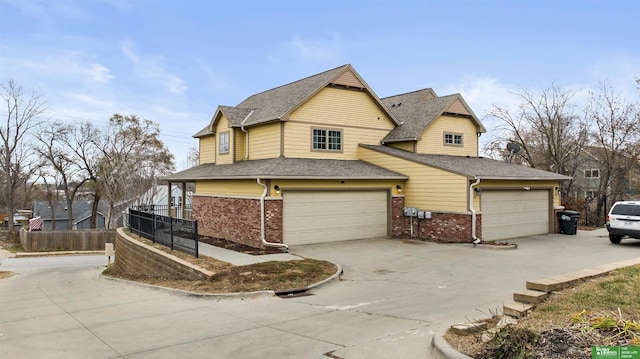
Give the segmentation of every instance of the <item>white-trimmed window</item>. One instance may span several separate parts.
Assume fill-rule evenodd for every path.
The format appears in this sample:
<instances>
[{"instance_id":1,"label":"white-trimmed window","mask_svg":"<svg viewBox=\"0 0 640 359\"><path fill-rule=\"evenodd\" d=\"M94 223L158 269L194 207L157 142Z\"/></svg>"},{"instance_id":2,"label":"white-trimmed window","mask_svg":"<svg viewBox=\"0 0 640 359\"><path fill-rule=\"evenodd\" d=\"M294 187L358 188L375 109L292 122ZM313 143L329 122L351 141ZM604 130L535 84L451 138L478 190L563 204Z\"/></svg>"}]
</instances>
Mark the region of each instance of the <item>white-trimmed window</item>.
<instances>
[{"instance_id":1,"label":"white-trimmed window","mask_svg":"<svg viewBox=\"0 0 640 359\"><path fill-rule=\"evenodd\" d=\"M338 129L330 129L312 128L312 150L342 151L342 131Z\"/></svg>"},{"instance_id":2,"label":"white-trimmed window","mask_svg":"<svg viewBox=\"0 0 640 359\"><path fill-rule=\"evenodd\" d=\"M219 135L219 152L220 154L224 154L229 153L229 139L230 133L231 132L227 131L225 132L221 132Z\"/></svg>"},{"instance_id":3,"label":"white-trimmed window","mask_svg":"<svg viewBox=\"0 0 640 359\"><path fill-rule=\"evenodd\" d=\"M585 198L595 198L599 196L599 192L596 190L586 190L585 193Z\"/></svg>"},{"instance_id":4,"label":"white-trimmed window","mask_svg":"<svg viewBox=\"0 0 640 359\"><path fill-rule=\"evenodd\" d=\"M598 178L600 177L600 173L599 169L586 169L585 168L584 173L585 178Z\"/></svg>"},{"instance_id":5,"label":"white-trimmed window","mask_svg":"<svg viewBox=\"0 0 640 359\"><path fill-rule=\"evenodd\" d=\"M463 144L463 135L459 133L453 133L445 132L444 135L444 143L445 145L458 146L462 146Z\"/></svg>"}]
</instances>

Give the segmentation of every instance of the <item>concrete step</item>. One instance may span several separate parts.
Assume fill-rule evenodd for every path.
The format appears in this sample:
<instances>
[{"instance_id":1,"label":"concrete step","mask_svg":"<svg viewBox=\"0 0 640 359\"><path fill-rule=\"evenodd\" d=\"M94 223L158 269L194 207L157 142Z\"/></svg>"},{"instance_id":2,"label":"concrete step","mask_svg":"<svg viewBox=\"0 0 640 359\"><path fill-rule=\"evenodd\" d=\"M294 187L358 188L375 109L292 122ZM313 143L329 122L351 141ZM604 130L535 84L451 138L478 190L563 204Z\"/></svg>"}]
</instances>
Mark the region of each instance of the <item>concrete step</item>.
<instances>
[{"instance_id":1,"label":"concrete step","mask_svg":"<svg viewBox=\"0 0 640 359\"><path fill-rule=\"evenodd\" d=\"M473 333L480 332L486 330L488 326L486 322L469 322L465 323L457 324L451 326L451 331L456 334L463 335L469 335Z\"/></svg>"},{"instance_id":2,"label":"concrete step","mask_svg":"<svg viewBox=\"0 0 640 359\"><path fill-rule=\"evenodd\" d=\"M512 317L517 318L521 318L525 316L535 307L533 304L528 303L516 302L511 303L503 305L503 313Z\"/></svg>"},{"instance_id":3,"label":"concrete step","mask_svg":"<svg viewBox=\"0 0 640 359\"><path fill-rule=\"evenodd\" d=\"M519 302L525 303L536 304L540 303L547 299L551 293L542 291L525 289L527 290L519 292L514 293L513 297L514 301Z\"/></svg>"}]
</instances>

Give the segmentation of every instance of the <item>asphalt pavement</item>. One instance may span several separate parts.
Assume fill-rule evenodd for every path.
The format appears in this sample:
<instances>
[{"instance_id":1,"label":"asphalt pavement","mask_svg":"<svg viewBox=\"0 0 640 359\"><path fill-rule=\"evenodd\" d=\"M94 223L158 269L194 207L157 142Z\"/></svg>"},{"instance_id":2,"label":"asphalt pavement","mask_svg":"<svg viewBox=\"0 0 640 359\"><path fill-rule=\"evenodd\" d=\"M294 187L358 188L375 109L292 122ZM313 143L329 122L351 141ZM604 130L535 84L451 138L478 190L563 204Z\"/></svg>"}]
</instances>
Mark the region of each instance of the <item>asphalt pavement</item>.
<instances>
[{"instance_id":1,"label":"asphalt pavement","mask_svg":"<svg viewBox=\"0 0 640 359\"><path fill-rule=\"evenodd\" d=\"M258 358L430 358L429 345L431 338L453 324L488 316L512 300L513 292L523 289L526 281L574 271L621 260L640 257L640 240L624 239L621 245L610 245L605 229L570 236L562 234L530 237L509 241L518 244L517 250L491 250L464 244L440 244L392 239L374 239L291 247L292 255L333 261L341 265L344 271L342 279L316 289L309 295L285 299L265 296L251 298L188 295L167 290L103 278L100 274L106 263L106 257L88 256L82 264L74 257L16 258L2 259L0 270L15 270L18 274L0 280L0 358Z\"/></svg>"}]
</instances>

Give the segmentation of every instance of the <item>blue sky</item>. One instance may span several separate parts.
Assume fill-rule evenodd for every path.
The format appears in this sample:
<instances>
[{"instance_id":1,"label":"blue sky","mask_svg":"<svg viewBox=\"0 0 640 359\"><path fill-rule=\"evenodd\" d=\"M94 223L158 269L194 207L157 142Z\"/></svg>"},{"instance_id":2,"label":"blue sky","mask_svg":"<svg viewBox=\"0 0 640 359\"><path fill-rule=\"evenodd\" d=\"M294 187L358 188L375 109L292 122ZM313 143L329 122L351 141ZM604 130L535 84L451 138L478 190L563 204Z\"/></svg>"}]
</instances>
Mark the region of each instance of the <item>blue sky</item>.
<instances>
[{"instance_id":1,"label":"blue sky","mask_svg":"<svg viewBox=\"0 0 640 359\"><path fill-rule=\"evenodd\" d=\"M218 105L235 105L250 95L350 62L380 97L432 87L440 96L460 92L481 119L493 102L502 106L517 106L513 93L522 89L537 91L555 85L587 92L606 80L626 97L638 99L634 79L640 76L640 1L546 1L456 1L326 0L322 1L74 0L0 0L0 80L13 79L25 88L41 90L50 106L49 118L73 122L88 120L103 126L113 113L134 114L159 123L163 140L176 157L177 169L185 169L188 150L198 144L191 136L207 124ZM492 120L486 119L485 124L491 136Z\"/></svg>"}]
</instances>

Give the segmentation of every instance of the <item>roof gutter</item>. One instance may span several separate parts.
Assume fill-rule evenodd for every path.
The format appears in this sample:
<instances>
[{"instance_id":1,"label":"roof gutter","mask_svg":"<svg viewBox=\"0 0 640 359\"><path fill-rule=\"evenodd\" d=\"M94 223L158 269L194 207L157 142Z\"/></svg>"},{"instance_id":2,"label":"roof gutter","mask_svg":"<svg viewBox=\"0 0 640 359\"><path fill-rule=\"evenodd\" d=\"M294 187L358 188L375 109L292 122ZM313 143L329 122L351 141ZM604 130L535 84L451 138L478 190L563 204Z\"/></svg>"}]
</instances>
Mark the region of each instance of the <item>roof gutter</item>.
<instances>
[{"instance_id":1,"label":"roof gutter","mask_svg":"<svg viewBox=\"0 0 640 359\"><path fill-rule=\"evenodd\" d=\"M472 216L472 232L473 244L477 244L482 242L483 241L476 236L477 218L476 212L473 203L473 199L474 187L478 185L480 182L481 178L477 176L475 176L475 182L470 185L469 192L469 211L471 212Z\"/></svg>"},{"instance_id":2,"label":"roof gutter","mask_svg":"<svg viewBox=\"0 0 640 359\"><path fill-rule=\"evenodd\" d=\"M290 249L287 244L281 243L272 243L266 241L265 228L265 199L267 195L268 189L266 185L262 183L259 177L256 179L258 184L263 187L263 192L260 198L260 204L261 216L260 220L261 226L261 241L264 246L283 248L286 250Z\"/></svg>"}]
</instances>

